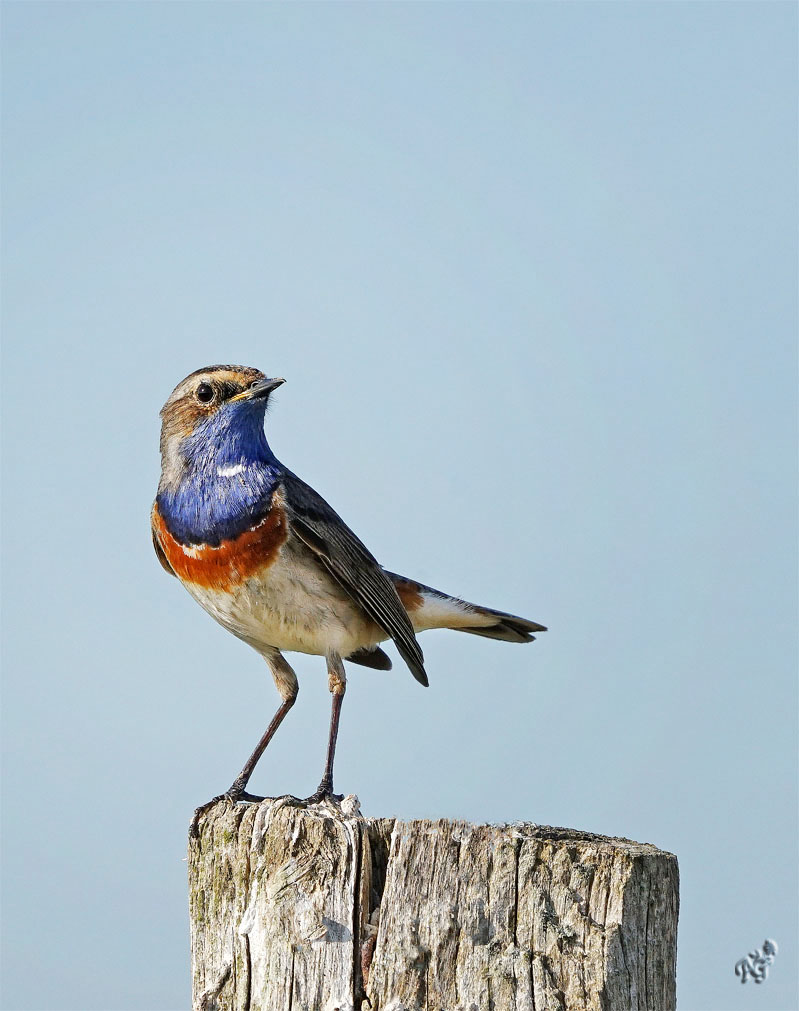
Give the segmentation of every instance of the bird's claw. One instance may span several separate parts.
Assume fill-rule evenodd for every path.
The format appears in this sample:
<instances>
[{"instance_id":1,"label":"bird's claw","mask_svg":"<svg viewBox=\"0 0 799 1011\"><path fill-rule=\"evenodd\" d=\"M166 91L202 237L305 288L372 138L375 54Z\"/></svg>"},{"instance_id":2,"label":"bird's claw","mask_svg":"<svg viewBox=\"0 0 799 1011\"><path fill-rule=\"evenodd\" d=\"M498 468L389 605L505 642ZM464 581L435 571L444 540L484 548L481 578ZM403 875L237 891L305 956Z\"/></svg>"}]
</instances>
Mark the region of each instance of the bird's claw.
<instances>
[{"instance_id":1,"label":"bird's claw","mask_svg":"<svg viewBox=\"0 0 799 1011\"><path fill-rule=\"evenodd\" d=\"M258 803L267 799L272 799L248 793L241 788L237 788L235 784L224 793L216 796L204 804L195 809L189 828L190 837L195 839L199 837L199 822L202 816L212 807L220 802L225 801L232 805L239 802Z\"/></svg>"},{"instance_id":2,"label":"bird's claw","mask_svg":"<svg viewBox=\"0 0 799 1011\"><path fill-rule=\"evenodd\" d=\"M304 799L301 803L306 806L313 804L329 801L340 804L344 798L344 795L333 793L332 784L328 784L323 781L313 795Z\"/></svg>"},{"instance_id":3,"label":"bird's claw","mask_svg":"<svg viewBox=\"0 0 799 1011\"><path fill-rule=\"evenodd\" d=\"M211 808L218 803L224 801L230 804L243 803L259 803L266 800L279 801L292 806L305 807L327 801L339 804L343 801L345 795L332 793L332 785L323 781L315 792L307 798L300 798L289 794L279 797L267 797L251 794L234 785L224 793L216 796L204 804L195 809L189 828L189 836L196 840L199 836L199 822L203 815Z\"/></svg>"},{"instance_id":4,"label":"bird's claw","mask_svg":"<svg viewBox=\"0 0 799 1011\"><path fill-rule=\"evenodd\" d=\"M236 802L259 803L265 800L273 800L276 798L268 798L264 796L251 794L245 791L241 791L235 796L228 793L227 795L232 802Z\"/></svg>"},{"instance_id":5,"label":"bird's claw","mask_svg":"<svg viewBox=\"0 0 799 1011\"><path fill-rule=\"evenodd\" d=\"M189 827L189 837L196 840L199 836L199 822L202 816L213 806L219 802L228 799L227 794L221 794L213 798L209 801L195 809Z\"/></svg>"}]
</instances>

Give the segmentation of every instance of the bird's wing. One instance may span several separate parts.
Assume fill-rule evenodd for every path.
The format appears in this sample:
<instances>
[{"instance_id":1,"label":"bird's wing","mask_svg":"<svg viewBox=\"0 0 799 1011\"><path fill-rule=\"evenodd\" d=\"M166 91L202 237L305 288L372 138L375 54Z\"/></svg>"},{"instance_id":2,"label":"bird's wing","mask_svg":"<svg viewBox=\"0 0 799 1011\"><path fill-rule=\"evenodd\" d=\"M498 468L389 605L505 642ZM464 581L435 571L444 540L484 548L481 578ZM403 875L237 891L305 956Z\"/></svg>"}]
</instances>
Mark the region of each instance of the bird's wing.
<instances>
[{"instance_id":1,"label":"bird's wing","mask_svg":"<svg viewBox=\"0 0 799 1011\"><path fill-rule=\"evenodd\" d=\"M158 539L154 521L151 514L151 526L153 545L156 555L160 563L166 572L172 576L176 575L165 554Z\"/></svg>"},{"instance_id":2,"label":"bird's wing","mask_svg":"<svg viewBox=\"0 0 799 1011\"><path fill-rule=\"evenodd\" d=\"M390 636L411 672L420 683L427 686L428 680L423 664L424 660L411 623L392 582L369 551L320 495L293 473L287 472L284 479L285 499L291 530L316 556L323 567L346 591L368 616Z\"/></svg>"}]
</instances>

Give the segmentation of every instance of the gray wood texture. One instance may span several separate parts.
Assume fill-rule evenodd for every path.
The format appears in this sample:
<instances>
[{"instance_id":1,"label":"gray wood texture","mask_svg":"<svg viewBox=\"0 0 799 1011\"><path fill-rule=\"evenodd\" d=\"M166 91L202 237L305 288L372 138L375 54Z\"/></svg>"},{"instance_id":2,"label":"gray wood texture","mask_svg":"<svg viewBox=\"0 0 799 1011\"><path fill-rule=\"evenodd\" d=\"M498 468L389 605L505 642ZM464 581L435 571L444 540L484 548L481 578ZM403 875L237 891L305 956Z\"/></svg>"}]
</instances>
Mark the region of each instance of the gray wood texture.
<instances>
[{"instance_id":1,"label":"gray wood texture","mask_svg":"<svg viewBox=\"0 0 799 1011\"><path fill-rule=\"evenodd\" d=\"M497 1011L674 1011L678 886L677 858L650 845L533 824L475 825L460 821L403 821L361 818L356 798L346 798L341 808L328 803L304 809L284 799L248 806L219 803L203 817L198 838L189 840L189 877L194 1011Z\"/></svg>"}]
</instances>

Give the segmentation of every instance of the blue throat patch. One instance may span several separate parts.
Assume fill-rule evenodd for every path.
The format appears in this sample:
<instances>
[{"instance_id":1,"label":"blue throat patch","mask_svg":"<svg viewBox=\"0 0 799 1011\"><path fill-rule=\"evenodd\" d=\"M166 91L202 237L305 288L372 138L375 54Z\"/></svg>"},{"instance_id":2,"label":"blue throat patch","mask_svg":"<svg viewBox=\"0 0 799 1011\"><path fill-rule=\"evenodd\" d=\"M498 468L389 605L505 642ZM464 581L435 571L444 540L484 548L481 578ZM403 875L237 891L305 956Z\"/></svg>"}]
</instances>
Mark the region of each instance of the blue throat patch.
<instances>
[{"instance_id":1,"label":"blue throat patch","mask_svg":"<svg viewBox=\"0 0 799 1011\"><path fill-rule=\"evenodd\" d=\"M171 534L181 543L217 546L224 540L233 539L259 522L269 511L272 495L285 470L270 449L263 430L264 404L244 402L240 404L226 404L200 425L184 441L180 449L187 466L178 489L159 492L156 500L161 514Z\"/></svg>"}]
</instances>

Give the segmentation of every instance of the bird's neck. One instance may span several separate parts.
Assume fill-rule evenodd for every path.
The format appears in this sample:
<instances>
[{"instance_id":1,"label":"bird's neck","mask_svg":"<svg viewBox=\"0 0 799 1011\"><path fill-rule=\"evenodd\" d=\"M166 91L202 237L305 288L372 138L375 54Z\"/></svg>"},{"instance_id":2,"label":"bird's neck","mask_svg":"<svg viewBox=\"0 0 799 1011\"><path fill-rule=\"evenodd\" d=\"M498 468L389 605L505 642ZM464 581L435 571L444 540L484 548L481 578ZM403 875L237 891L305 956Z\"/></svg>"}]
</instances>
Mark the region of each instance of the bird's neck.
<instances>
[{"instance_id":1,"label":"bird's neck","mask_svg":"<svg viewBox=\"0 0 799 1011\"><path fill-rule=\"evenodd\" d=\"M163 484L158 495L158 508L171 533L181 542L217 545L222 541L234 538L260 521L268 511L272 494L282 475L283 469L269 447L264 433L262 416L231 420L220 411L181 442L179 451L181 462L179 479L169 485Z\"/></svg>"}]
</instances>

